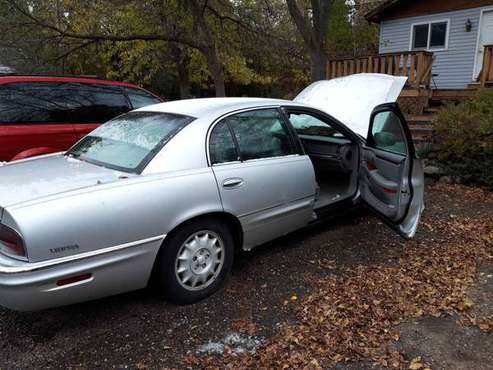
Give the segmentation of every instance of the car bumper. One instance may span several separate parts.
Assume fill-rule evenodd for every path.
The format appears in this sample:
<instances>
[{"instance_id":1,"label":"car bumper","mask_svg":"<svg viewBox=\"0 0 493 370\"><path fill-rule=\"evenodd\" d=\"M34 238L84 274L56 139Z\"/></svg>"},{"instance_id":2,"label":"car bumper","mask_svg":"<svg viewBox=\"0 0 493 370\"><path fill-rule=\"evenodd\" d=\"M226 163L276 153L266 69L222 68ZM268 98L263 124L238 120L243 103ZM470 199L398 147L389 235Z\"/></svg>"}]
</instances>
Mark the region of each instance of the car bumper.
<instances>
[{"instance_id":1,"label":"car bumper","mask_svg":"<svg viewBox=\"0 0 493 370\"><path fill-rule=\"evenodd\" d=\"M32 263L17 261L0 254L0 305L18 311L32 311L90 300L143 288L147 285L157 253L164 237L160 236L135 243L118 248L113 247L91 253L56 259L44 262ZM66 280L83 275L86 276L83 280L71 283L60 285L60 280Z\"/></svg>"}]
</instances>

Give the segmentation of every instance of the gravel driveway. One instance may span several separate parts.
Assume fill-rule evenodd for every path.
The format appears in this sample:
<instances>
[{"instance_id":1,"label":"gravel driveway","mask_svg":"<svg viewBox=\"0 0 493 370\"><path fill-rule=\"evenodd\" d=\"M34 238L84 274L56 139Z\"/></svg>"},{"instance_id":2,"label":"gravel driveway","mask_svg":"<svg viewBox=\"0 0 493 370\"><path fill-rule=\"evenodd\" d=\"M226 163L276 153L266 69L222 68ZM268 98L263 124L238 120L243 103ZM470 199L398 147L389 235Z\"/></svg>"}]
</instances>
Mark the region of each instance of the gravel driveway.
<instances>
[{"instance_id":1,"label":"gravel driveway","mask_svg":"<svg viewBox=\"0 0 493 370\"><path fill-rule=\"evenodd\" d=\"M302 302L311 292L311 280L327 275L327 271L335 272L362 265L388 265L393 263L393 257L402 253L407 244L374 217L361 210L336 221L295 233L248 253L240 254L236 259L232 277L223 291L200 303L184 307L173 306L154 298L151 291L145 290L82 304L33 313L19 313L0 309L0 368L80 368L109 367L126 368L201 367L200 358L221 355L224 351L247 356L273 340L282 326L296 325L298 318L297 313ZM415 320L409 320L399 326L400 336L396 345L407 360L419 359L435 368L493 368L493 334L470 325L460 325L452 314L444 317L425 317ZM427 225L433 225L434 220L461 217L482 219L493 216L493 203L490 196L474 191L467 197L461 197L462 186L449 188L444 185L428 186L425 220ZM485 316L493 314L493 265L484 264L470 293L474 300L473 309ZM436 236L433 227L422 226L417 236L418 241L433 241ZM336 366L351 368L370 367L370 362L362 362Z\"/></svg>"}]
</instances>

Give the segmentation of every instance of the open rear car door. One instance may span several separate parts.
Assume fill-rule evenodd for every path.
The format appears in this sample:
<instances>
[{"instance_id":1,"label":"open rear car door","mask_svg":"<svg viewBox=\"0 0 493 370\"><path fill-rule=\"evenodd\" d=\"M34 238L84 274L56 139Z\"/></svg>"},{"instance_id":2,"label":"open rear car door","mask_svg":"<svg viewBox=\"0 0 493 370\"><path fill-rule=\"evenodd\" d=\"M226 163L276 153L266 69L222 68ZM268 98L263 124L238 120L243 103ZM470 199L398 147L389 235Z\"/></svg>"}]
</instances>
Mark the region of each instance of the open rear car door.
<instances>
[{"instance_id":1,"label":"open rear car door","mask_svg":"<svg viewBox=\"0 0 493 370\"><path fill-rule=\"evenodd\" d=\"M360 174L360 187L361 197L368 206L372 209L388 224L403 236L409 238L414 237L424 206L424 179L422 161L416 156L411 134L404 117L396 103L388 103L377 106L372 113L366 143L362 147Z\"/></svg>"}]
</instances>

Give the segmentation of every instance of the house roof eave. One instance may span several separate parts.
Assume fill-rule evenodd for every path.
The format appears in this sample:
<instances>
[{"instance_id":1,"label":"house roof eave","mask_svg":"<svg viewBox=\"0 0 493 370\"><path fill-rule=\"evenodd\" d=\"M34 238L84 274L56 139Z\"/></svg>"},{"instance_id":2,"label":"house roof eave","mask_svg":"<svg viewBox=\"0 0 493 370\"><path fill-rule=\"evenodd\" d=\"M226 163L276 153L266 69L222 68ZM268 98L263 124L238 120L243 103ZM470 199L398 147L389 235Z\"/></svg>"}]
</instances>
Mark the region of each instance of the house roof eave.
<instances>
[{"instance_id":1,"label":"house roof eave","mask_svg":"<svg viewBox=\"0 0 493 370\"><path fill-rule=\"evenodd\" d=\"M387 0L372 10L370 11L364 16L369 22L380 23L382 13L391 7L395 5L404 1L405 0Z\"/></svg>"}]
</instances>

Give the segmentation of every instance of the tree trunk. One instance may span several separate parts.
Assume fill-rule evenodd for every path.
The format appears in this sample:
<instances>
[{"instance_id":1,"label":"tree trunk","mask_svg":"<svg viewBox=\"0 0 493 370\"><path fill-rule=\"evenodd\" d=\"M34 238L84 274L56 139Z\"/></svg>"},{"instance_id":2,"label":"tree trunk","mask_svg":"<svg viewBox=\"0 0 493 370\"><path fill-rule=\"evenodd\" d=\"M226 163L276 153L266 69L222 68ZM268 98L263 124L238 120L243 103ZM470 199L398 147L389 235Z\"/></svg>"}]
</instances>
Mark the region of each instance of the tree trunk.
<instances>
[{"instance_id":1,"label":"tree trunk","mask_svg":"<svg viewBox=\"0 0 493 370\"><path fill-rule=\"evenodd\" d=\"M190 86L190 77L188 67L189 66L181 63L177 63L176 68L177 66L178 77L179 81L180 97L182 99L187 99L191 97Z\"/></svg>"},{"instance_id":2,"label":"tree trunk","mask_svg":"<svg viewBox=\"0 0 493 370\"><path fill-rule=\"evenodd\" d=\"M207 0L189 0L186 2L195 20L196 25L196 29L200 31L203 40L202 47L198 49L202 51L206 58L209 70L215 86L216 97L222 97L226 96L225 87L224 68L218 57L216 42L214 36L205 19L205 7L207 4Z\"/></svg>"},{"instance_id":3,"label":"tree trunk","mask_svg":"<svg viewBox=\"0 0 493 370\"><path fill-rule=\"evenodd\" d=\"M219 62L215 48L207 48L204 52L207 60L208 68L215 86L215 93L216 97L224 97L226 96L224 72L223 65Z\"/></svg>"},{"instance_id":4,"label":"tree trunk","mask_svg":"<svg viewBox=\"0 0 493 370\"><path fill-rule=\"evenodd\" d=\"M312 81L317 81L326 79L326 70L327 58L324 52L320 50L312 50L310 54L311 56L311 75Z\"/></svg>"},{"instance_id":5,"label":"tree trunk","mask_svg":"<svg viewBox=\"0 0 493 370\"><path fill-rule=\"evenodd\" d=\"M220 72L216 73L213 72L213 76L212 77L214 82L215 90L216 97L224 97L226 96L225 83L224 74L222 70Z\"/></svg>"},{"instance_id":6,"label":"tree trunk","mask_svg":"<svg viewBox=\"0 0 493 370\"><path fill-rule=\"evenodd\" d=\"M298 5L296 0L286 0L290 14L296 25L299 32L303 38L306 50L310 51L311 63L311 76L313 81L321 80L326 78L326 68L327 58L325 52L325 43L331 9L333 0L311 0L312 16L310 17L304 14Z\"/></svg>"},{"instance_id":7,"label":"tree trunk","mask_svg":"<svg viewBox=\"0 0 493 370\"><path fill-rule=\"evenodd\" d=\"M191 97L190 88L190 74L189 70L190 62L190 57L186 50L178 45L172 44L171 49L172 55L176 66L178 77L178 81L180 92L180 99L187 99Z\"/></svg>"},{"instance_id":8,"label":"tree trunk","mask_svg":"<svg viewBox=\"0 0 493 370\"><path fill-rule=\"evenodd\" d=\"M224 97L226 96L225 85L224 73L222 69L222 66L218 65L220 66L209 67L211 73L215 88L215 93L216 97Z\"/></svg>"}]
</instances>

